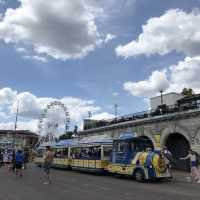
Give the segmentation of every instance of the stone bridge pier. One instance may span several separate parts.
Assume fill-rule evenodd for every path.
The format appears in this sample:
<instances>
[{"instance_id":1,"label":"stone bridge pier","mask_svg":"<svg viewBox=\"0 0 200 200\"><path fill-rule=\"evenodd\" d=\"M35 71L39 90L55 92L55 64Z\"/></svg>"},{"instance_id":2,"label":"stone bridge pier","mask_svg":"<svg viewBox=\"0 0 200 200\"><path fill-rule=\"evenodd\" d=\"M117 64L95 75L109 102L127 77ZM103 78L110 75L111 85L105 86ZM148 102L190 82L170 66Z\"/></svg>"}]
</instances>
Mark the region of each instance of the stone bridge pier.
<instances>
[{"instance_id":1,"label":"stone bridge pier","mask_svg":"<svg viewBox=\"0 0 200 200\"><path fill-rule=\"evenodd\" d=\"M155 149L160 149L166 145L173 155L176 167L176 168L184 170L189 170L189 161L183 161L178 158L186 156L188 151L190 148L200 154L200 109L184 112L174 113L161 116L151 117L144 119L135 120L126 122L119 123L107 126L85 130L84 129L81 133L82 136L96 135L101 134L107 134L114 138L116 138L122 133L126 132L130 132L140 137L144 137L150 139Z\"/></svg>"}]
</instances>

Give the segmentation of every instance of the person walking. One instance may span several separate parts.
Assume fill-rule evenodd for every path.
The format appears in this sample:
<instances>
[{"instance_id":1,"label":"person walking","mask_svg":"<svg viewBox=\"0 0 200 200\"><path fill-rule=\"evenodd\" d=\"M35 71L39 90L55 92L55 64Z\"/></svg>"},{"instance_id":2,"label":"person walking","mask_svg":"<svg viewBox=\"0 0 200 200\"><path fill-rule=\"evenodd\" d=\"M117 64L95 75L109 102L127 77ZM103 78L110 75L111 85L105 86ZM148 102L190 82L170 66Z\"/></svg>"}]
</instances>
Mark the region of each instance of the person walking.
<instances>
[{"instance_id":1,"label":"person walking","mask_svg":"<svg viewBox=\"0 0 200 200\"><path fill-rule=\"evenodd\" d=\"M164 146L161 152L163 153L165 160L165 162L168 168L171 169L173 168L171 167L175 165L173 156L171 152L170 152L166 146Z\"/></svg>"},{"instance_id":2,"label":"person walking","mask_svg":"<svg viewBox=\"0 0 200 200\"><path fill-rule=\"evenodd\" d=\"M15 156L15 160L16 174L17 178L19 176L21 179L23 177L22 172L22 170L24 162L24 155L22 151L23 150L18 150Z\"/></svg>"},{"instance_id":3,"label":"person walking","mask_svg":"<svg viewBox=\"0 0 200 200\"><path fill-rule=\"evenodd\" d=\"M12 165L11 169L14 173L16 169L16 167L15 156L16 158L15 150L13 150L12 159Z\"/></svg>"},{"instance_id":4,"label":"person walking","mask_svg":"<svg viewBox=\"0 0 200 200\"><path fill-rule=\"evenodd\" d=\"M3 162L5 166L7 165L8 161L8 151L5 147L3 155Z\"/></svg>"},{"instance_id":5,"label":"person walking","mask_svg":"<svg viewBox=\"0 0 200 200\"><path fill-rule=\"evenodd\" d=\"M54 156L54 154L51 150L50 146L47 146L46 148L46 152L44 156L44 170L46 174L46 181L43 183L47 185L47 184L51 184L52 182L52 180L50 174L50 169L52 165Z\"/></svg>"},{"instance_id":6,"label":"person walking","mask_svg":"<svg viewBox=\"0 0 200 200\"><path fill-rule=\"evenodd\" d=\"M3 165L3 153L1 148L0 150L0 167L4 166Z\"/></svg>"},{"instance_id":7,"label":"person walking","mask_svg":"<svg viewBox=\"0 0 200 200\"><path fill-rule=\"evenodd\" d=\"M153 158L155 154L152 150L151 147L148 147L146 150L147 154L145 166L147 167L148 175L149 179L154 180L156 176L154 167L153 166Z\"/></svg>"},{"instance_id":8,"label":"person walking","mask_svg":"<svg viewBox=\"0 0 200 200\"><path fill-rule=\"evenodd\" d=\"M25 149L24 152L24 159L25 157L24 165L24 169L27 169L27 164L29 161L29 153L27 149Z\"/></svg>"},{"instance_id":9,"label":"person walking","mask_svg":"<svg viewBox=\"0 0 200 200\"><path fill-rule=\"evenodd\" d=\"M195 182L200 183L200 172L198 168L198 160L196 152L195 152L190 149L188 152L188 155L185 157L179 159L181 160L185 160L190 159L190 164L191 170L190 181L194 181Z\"/></svg>"}]
</instances>

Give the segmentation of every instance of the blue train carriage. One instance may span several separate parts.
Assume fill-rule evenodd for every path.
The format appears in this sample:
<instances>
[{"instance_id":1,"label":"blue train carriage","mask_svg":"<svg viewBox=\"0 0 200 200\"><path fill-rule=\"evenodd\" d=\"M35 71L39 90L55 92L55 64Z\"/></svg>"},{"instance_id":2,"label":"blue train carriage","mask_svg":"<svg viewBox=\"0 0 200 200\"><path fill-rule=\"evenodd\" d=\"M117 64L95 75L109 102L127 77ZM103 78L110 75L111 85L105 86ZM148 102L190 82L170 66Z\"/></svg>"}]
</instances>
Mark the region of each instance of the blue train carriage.
<instances>
[{"instance_id":1,"label":"blue train carriage","mask_svg":"<svg viewBox=\"0 0 200 200\"><path fill-rule=\"evenodd\" d=\"M70 154L72 146L77 146L78 142L78 140L76 139L65 139L67 140L62 140L57 143L56 144L53 148L54 154L53 166L51 166L57 168L70 169L71 167L71 152Z\"/></svg>"},{"instance_id":2,"label":"blue train carriage","mask_svg":"<svg viewBox=\"0 0 200 200\"><path fill-rule=\"evenodd\" d=\"M78 145L70 148L71 156L72 160L71 161L71 165L72 169L77 170L83 171L96 172L100 173L104 172L108 165L111 157L112 152L113 140L112 138L106 135L96 135L98 136L94 136L86 137L80 140Z\"/></svg>"},{"instance_id":3,"label":"blue train carriage","mask_svg":"<svg viewBox=\"0 0 200 200\"><path fill-rule=\"evenodd\" d=\"M121 134L119 138L113 141L113 149L112 160L107 169L108 172L121 175L126 175L134 177L137 181L142 182L146 180L153 180L167 178L171 178L170 170L165 162L165 158L161 157L161 152L158 150L153 150L150 140L139 137L134 137L134 134L130 133L124 133L126 134Z\"/></svg>"}]
</instances>

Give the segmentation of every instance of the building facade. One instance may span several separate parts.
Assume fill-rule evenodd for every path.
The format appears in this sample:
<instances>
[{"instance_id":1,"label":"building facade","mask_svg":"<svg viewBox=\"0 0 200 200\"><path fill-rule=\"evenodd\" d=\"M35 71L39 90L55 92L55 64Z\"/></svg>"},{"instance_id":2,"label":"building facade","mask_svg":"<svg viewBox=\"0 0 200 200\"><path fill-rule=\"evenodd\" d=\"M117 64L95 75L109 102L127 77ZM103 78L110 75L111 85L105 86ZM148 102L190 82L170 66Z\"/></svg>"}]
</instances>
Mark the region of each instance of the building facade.
<instances>
[{"instance_id":1,"label":"building facade","mask_svg":"<svg viewBox=\"0 0 200 200\"><path fill-rule=\"evenodd\" d=\"M7 147L11 147L16 149L20 148L24 149L24 148L28 149L32 149L38 141L38 135L30 131L26 130L16 130L18 131L10 130L0 130L0 147L2 148Z\"/></svg>"},{"instance_id":2,"label":"building facade","mask_svg":"<svg viewBox=\"0 0 200 200\"><path fill-rule=\"evenodd\" d=\"M176 104L178 100L182 99L183 97L183 95L182 94L171 92L173 93L169 93L154 97L150 98L150 105L151 109L155 109L162 104L163 104L167 106L171 106Z\"/></svg>"}]
</instances>

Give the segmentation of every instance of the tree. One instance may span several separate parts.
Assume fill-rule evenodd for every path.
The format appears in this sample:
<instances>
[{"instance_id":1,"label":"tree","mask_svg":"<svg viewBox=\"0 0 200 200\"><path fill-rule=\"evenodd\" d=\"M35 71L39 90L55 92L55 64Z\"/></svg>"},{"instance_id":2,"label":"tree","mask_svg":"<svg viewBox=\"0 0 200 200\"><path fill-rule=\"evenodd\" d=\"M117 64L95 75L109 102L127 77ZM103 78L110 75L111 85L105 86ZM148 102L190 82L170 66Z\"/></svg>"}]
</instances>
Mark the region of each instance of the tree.
<instances>
[{"instance_id":1,"label":"tree","mask_svg":"<svg viewBox=\"0 0 200 200\"><path fill-rule=\"evenodd\" d=\"M194 89L188 88L184 88L181 93L182 95L187 97L192 96L195 94L193 90Z\"/></svg>"},{"instance_id":2,"label":"tree","mask_svg":"<svg viewBox=\"0 0 200 200\"><path fill-rule=\"evenodd\" d=\"M64 134L59 136L59 140L70 139L72 138L73 132L71 131L69 131Z\"/></svg>"}]
</instances>

